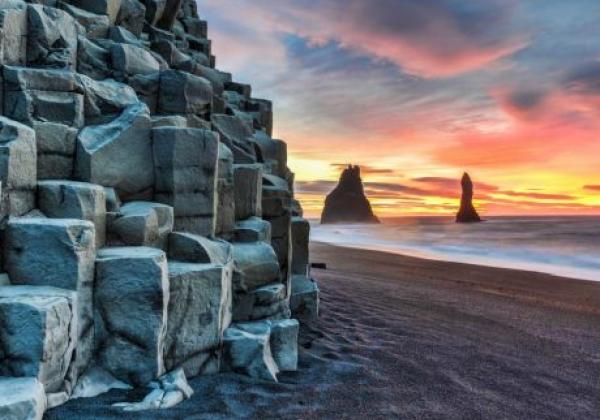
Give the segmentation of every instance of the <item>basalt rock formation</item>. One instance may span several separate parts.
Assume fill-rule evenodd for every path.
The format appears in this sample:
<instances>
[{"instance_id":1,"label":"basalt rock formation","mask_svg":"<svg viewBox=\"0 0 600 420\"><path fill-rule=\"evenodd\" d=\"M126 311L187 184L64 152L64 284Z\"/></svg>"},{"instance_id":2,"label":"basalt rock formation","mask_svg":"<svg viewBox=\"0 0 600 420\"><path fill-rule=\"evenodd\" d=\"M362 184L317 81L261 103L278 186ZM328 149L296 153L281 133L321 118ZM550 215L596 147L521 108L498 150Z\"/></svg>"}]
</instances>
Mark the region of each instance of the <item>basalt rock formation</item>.
<instances>
[{"instance_id":1,"label":"basalt rock formation","mask_svg":"<svg viewBox=\"0 0 600 420\"><path fill-rule=\"evenodd\" d=\"M309 226L292 194L293 175L288 168L285 142L272 138L272 102L252 97L251 86L235 82L230 74L217 70L205 21L200 19L193 0L1 0L0 5L0 254L0 419L37 419L47 409L75 397L90 397L114 387L154 387L143 403L123 403L125 409L167 408L192 395L185 378L227 370L275 382L280 371L297 369L298 320L307 321L318 314L318 287L310 277L308 248Z\"/></svg>"},{"instance_id":2,"label":"basalt rock formation","mask_svg":"<svg viewBox=\"0 0 600 420\"><path fill-rule=\"evenodd\" d=\"M359 166L349 165L342 173L338 184L334 190L326 197L325 204L321 218L321 224L342 223L379 223L378 219L374 214L370 204L364 192Z\"/></svg>"},{"instance_id":3,"label":"basalt rock formation","mask_svg":"<svg viewBox=\"0 0 600 420\"><path fill-rule=\"evenodd\" d=\"M465 172L461 181L462 191L461 202L459 210L456 217L456 223L474 223L482 221L473 205L473 184L470 176Z\"/></svg>"}]
</instances>

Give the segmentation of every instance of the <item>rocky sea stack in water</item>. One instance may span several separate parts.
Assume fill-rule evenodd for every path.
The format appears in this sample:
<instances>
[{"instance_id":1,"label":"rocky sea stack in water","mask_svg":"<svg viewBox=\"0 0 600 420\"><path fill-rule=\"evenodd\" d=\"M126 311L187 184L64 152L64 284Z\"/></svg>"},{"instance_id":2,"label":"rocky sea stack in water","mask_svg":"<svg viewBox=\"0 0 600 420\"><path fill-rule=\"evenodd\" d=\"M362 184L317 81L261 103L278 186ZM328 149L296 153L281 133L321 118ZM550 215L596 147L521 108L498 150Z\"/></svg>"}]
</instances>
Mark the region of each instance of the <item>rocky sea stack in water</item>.
<instances>
[{"instance_id":1,"label":"rocky sea stack in water","mask_svg":"<svg viewBox=\"0 0 600 420\"><path fill-rule=\"evenodd\" d=\"M342 173L338 184L334 190L326 197L325 204L321 218L321 223L325 224L338 223L380 223L378 218L374 214L370 204L364 192L359 166L348 165Z\"/></svg>"},{"instance_id":2,"label":"rocky sea stack in water","mask_svg":"<svg viewBox=\"0 0 600 420\"><path fill-rule=\"evenodd\" d=\"M456 223L474 223L482 221L473 205L473 184L470 176L465 172L461 181L462 190L462 194L461 199L460 208L456 217Z\"/></svg>"},{"instance_id":3,"label":"rocky sea stack in water","mask_svg":"<svg viewBox=\"0 0 600 420\"><path fill-rule=\"evenodd\" d=\"M307 321L318 314L318 289L309 272L308 249L309 226L293 196L285 142L272 138L272 104L266 100L253 98L251 86L235 82L230 74L216 70L206 23L198 17L195 0L0 0L0 179L1 183L0 234L0 412L1 419L40 419L44 411L75 397L90 397L114 387L145 387L152 384L154 390L143 403L119 405L128 409L168 408L192 394L185 378L228 370L263 380L277 381L278 372L297 369L298 320Z\"/></svg>"}]
</instances>

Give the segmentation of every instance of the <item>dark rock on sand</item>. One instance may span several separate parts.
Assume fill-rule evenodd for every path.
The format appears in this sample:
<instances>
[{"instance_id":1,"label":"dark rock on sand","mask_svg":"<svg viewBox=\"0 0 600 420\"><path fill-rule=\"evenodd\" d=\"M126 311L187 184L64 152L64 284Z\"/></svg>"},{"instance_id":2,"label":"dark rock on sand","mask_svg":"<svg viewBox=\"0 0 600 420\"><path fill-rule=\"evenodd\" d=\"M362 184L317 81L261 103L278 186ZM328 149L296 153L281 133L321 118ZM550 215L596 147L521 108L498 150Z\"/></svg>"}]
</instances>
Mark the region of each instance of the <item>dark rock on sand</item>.
<instances>
[{"instance_id":1,"label":"dark rock on sand","mask_svg":"<svg viewBox=\"0 0 600 420\"><path fill-rule=\"evenodd\" d=\"M473 184L471 179L468 173L464 173L461 181L462 189L462 194L460 208L457 215L456 220L457 223L474 223L482 221L476 210L473 205Z\"/></svg>"},{"instance_id":2,"label":"dark rock on sand","mask_svg":"<svg viewBox=\"0 0 600 420\"><path fill-rule=\"evenodd\" d=\"M321 218L321 223L325 224L351 222L368 223L379 223L378 219L373 212L370 203L365 195L360 173L360 166L349 165L342 173L338 184L334 190L326 197L325 204Z\"/></svg>"}]
</instances>

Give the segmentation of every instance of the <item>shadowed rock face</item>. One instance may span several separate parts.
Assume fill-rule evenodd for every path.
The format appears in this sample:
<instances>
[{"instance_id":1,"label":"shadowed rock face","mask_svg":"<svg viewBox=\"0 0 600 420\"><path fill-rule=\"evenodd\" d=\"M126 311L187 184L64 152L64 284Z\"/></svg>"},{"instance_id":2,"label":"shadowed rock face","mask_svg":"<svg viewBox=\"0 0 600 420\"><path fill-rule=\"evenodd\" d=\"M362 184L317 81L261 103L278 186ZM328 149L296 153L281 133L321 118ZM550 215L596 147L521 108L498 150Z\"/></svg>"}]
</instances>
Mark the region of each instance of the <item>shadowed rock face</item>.
<instances>
[{"instance_id":1,"label":"shadowed rock face","mask_svg":"<svg viewBox=\"0 0 600 420\"><path fill-rule=\"evenodd\" d=\"M378 218L374 215L370 204L364 193L362 182L360 175L360 167L350 165L343 171L339 182L335 189L326 197L325 204L322 214L321 223L325 224L351 222L364 223L379 223Z\"/></svg>"},{"instance_id":2,"label":"shadowed rock face","mask_svg":"<svg viewBox=\"0 0 600 420\"><path fill-rule=\"evenodd\" d=\"M470 176L465 172L461 180L462 190L462 194L460 208L457 215L456 220L457 223L474 223L482 221L474 207L472 202L473 198L473 184Z\"/></svg>"}]
</instances>

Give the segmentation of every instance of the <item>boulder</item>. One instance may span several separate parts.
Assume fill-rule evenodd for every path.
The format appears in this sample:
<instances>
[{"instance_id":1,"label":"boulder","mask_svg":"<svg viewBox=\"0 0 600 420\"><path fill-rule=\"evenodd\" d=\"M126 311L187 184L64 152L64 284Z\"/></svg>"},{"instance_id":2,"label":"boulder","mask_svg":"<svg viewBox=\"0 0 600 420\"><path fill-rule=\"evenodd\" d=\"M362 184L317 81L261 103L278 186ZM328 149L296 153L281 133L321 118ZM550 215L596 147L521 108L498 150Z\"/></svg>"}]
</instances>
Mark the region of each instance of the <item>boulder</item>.
<instances>
[{"instance_id":1,"label":"boulder","mask_svg":"<svg viewBox=\"0 0 600 420\"><path fill-rule=\"evenodd\" d=\"M114 44L110 49L113 68L125 76L140 74L148 74L160 71L159 62L149 52L142 48L129 44Z\"/></svg>"},{"instance_id":2,"label":"boulder","mask_svg":"<svg viewBox=\"0 0 600 420\"><path fill-rule=\"evenodd\" d=\"M238 292L233 295L233 319L235 322L265 319L274 319L289 318L291 314L288 303L286 299L287 293L287 287L283 284L279 282L263 286L248 292Z\"/></svg>"},{"instance_id":3,"label":"boulder","mask_svg":"<svg viewBox=\"0 0 600 420\"><path fill-rule=\"evenodd\" d=\"M73 17L85 30L87 38L91 39L100 38L104 38L107 36L109 28L111 24L109 17L106 15L102 15L90 12L67 3L61 3L61 8ZM78 42L78 49L79 47L79 40Z\"/></svg>"},{"instance_id":4,"label":"boulder","mask_svg":"<svg viewBox=\"0 0 600 420\"><path fill-rule=\"evenodd\" d=\"M270 339L270 325L264 321L256 325L251 331L247 331L248 327L243 329L235 325L230 326L224 333L223 350L223 370L239 373L254 378L271 382L277 382L277 375L279 370L271 352Z\"/></svg>"},{"instance_id":5,"label":"boulder","mask_svg":"<svg viewBox=\"0 0 600 420\"><path fill-rule=\"evenodd\" d=\"M9 221L5 233L4 265L13 285L50 286L77 292L78 343L76 364L78 373L90 360L92 355L93 333L93 303L92 299L94 283L94 263L96 251L94 225L89 221L70 219L16 218Z\"/></svg>"},{"instance_id":6,"label":"boulder","mask_svg":"<svg viewBox=\"0 0 600 420\"><path fill-rule=\"evenodd\" d=\"M207 130L169 127L153 128L154 165L156 173L155 200L173 206L175 214L175 229L206 236L214 236L216 227L217 195L217 185L219 141L215 133Z\"/></svg>"},{"instance_id":7,"label":"boulder","mask_svg":"<svg viewBox=\"0 0 600 420\"><path fill-rule=\"evenodd\" d=\"M61 124L50 122L34 122L33 127L36 135L37 157L37 179L70 179L73 174L75 149L76 147L77 129Z\"/></svg>"},{"instance_id":8,"label":"boulder","mask_svg":"<svg viewBox=\"0 0 600 420\"><path fill-rule=\"evenodd\" d=\"M78 40L77 61L77 71L81 74L85 75L96 80L101 80L112 76L111 59L109 50L104 48L82 36L79 36Z\"/></svg>"},{"instance_id":9,"label":"boulder","mask_svg":"<svg viewBox=\"0 0 600 420\"><path fill-rule=\"evenodd\" d=\"M78 75L78 82L85 94L85 117L86 125L94 125L107 123L118 117L126 108L139 104L138 96L131 86L111 80L98 81L82 75Z\"/></svg>"},{"instance_id":10,"label":"boulder","mask_svg":"<svg viewBox=\"0 0 600 420\"><path fill-rule=\"evenodd\" d=\"M209 111L211 107L213 96L212 86L208 80L185 72L174 70L161 71L158 104L158 112L165 114L203 114Z\"/></svg>"},{"instance_id":11,"label":"boulder","mask_svg":"<svg viewBox=\"0 0 600 420\"><path fill-rule=\"evenodd\" d=\"M299 319L302 321L309 321L317 318L319 314L319 289L317 283L309 277L302 275L293 275L291 279L291 285L290 308L294 317Z\"/></svg>"},{"instance_id":12,"label":"boulder","mask_svg":"<svg viewBox=\"0 0 600 420\"><path fill-rule=\"evenodd\" d=\"M277 256L271 246L263 242L257 242L253 243L237 243L233 244L234 273L233 280L234 291L238 292L251 290L270 283L278 279L279 271L279 265L277 261Z\"/></svg>"},{"instance_id":13,"label":"boulder","mask_svg":"<svg viewBox=\"0 0 600 420\"><path fill-rule=\"evenodd\" d=\"M248 164L242 165L238 164L234 165L235 207L236 220L241 220L256 216L259 217L262 215L262 182L263 170L261 164Z\"/></svg>"},{"instance_id":14,"label":"boulder","mask_svg":"<svg viewBox=\"0 0 600 420\"><path fill-rule=\"evenodd\" d=\"M43 90L29 90L25 91L9 91L5 92L5 112L6 116L14 120L19 121L31 126L37 121L44 122L52 122L79 128L84 125L84 110L83 95L72 92L49 91Z\"/></svg>"},{"instance_id":15,"label":"boulder","mask_svg":"<svg viewBox=\"0 0 600 420\"><path fill-rule=\"evenodd\" d=\"M298 367L298 346L299 322L294 319L271 320L271 327L270 342L272 355L280 371L296 371Z\"/></svg>"},{"instance_id":16,"label":"boulder","mask_svg":"<svg viewBox=\"0 0 600 420\"><path fill-rule=\"evenodd\" d=\"M37 173L35 132L31 128L0 116L0 176L2 200L0 210L0 219L4 219L8 216L20 216L35 208L35 190Z\"/></svg>"},{"instance_id":17,"label":"boulder","mask_svg":"<svg viewBox=\"0 0 600 420\"><path fill-rule=\"evenodd\" d=\"M192 263L198 263L228 265L232 260L232 246L228 242L220 240L214 240L198 235L182 232L174 232L169 235L168 246L168 254L169 258L174 260Z\"/></svg>"},{"instance_id":18,"label":"boulder","mask_svg":"<svg viewBox=\"0 0 600 420\"><path fill-rule=\"evenodd\" d=\"M19 286L0 287L0 376L27 377L35 377L44 387L45 391L51 393L61 391L70 392L76 379L73 375L73 368L72 364L77 343L77 297L75 292L49 287Z\"/></svg>"},{"instance_id":19,"label":"boulder","mask_svg":"<svg viewBox=\"0 0 600 420\"><path fill-rule=\"evenodd\" d=\"M106 124L85 127L79 134L77 142L76 177L80 180L115 188L120 197L126 200L141 199L152 195L154 183L154 172L151 133L151 121L147 106L141 102L126 108L118 118Z\"/></svg>"},{"instance_id":20,"label":"boulder","mask_svg":"<svg viewBox=\"0 0 600 420\"><path fill-rule=\"evenodd\" d=\"M70 3L80 8L85 10L96 14L108 16L110 23L113 24L115 23L117 16L121 7L121 0L69 0L69 4Z\"/></svg>"},{"instance_id":21,"label":"boulder","mask_svg":"<svg viewBox=\"0 0 600 420\"><path fill-rule=\"evenodd\" d=\"M126 247L122 248L106 248L100 251L96 263L95 310L96 350L97 363L118 379L136 386L144 386L164 373L163 351L167 325L167 311L169 303L169 285L167 263L165 253L157 248L139 247Z\"/></svg>"},{"instance_id":22,"label":"boulder","mask_svg":"<svg viewBox=\"0 0 600 420\"><path fill-rule=\"evenodd\" d=\"M253 163L257 162L256 153L252 139L253 132L252 128L237 117L223 114L212 114L211 119L213 129L219 133L220 139L232 152L234 156L234 162L242 164L245 163Z\"/></svg>"},{"instance_id":23,"label":"boulder","mask_svg":"<svg viewBox=\"0 0 600 420\"><path fill-rule=\"evenodd\" d=\"M174 219L173 208L164 204L138 201L139 202L130 202L120 207L118 216L112 220L108 226L109 242L112 245L127 246L145 246L166 249L168 238L173 229Z\"/></svg>"},{"instance_id":24,"label":"boulder","mask_svg":"<svg viewBox=\"0 0 600 420\"><path fill-rule=\"evenodd\" d=\"M165 344L165 366L168 372L178 367L183 368L187 377L193 377L201 374L218 373L220 362L220 346L224 330L228 327L231 320L231 270L221 265L211 264L195 264L183 262L169 262L170 299L167 334Z\"/></svg>"},{"instance_id":25,"label":"boulder","mask_svg":"<svg viewBox=\"0 0 600 420\"><path fill-rule=\"evenodd\" d=\"M7 65L15 65L20 66L25 65L26 61L27 45L27 6L25 2L21 1L4 1L0 6L0 64Z\"/></svg>"},{"instance_id":26,"label":"boulder","mask_svg":"<svg viewBox=\"0 0 600 420\"><path fill-rule=\"evenodd\" d=\"M43 385L35 378L0 378L0 417L4 420L42 420L44 412L46 408L46 397Z\"/></svg>"},{"instance_id":27,"label":"boulder","mask_svg":"<svg viewBox=\"0 0 600 420\"><path fill-rule=\"evenodd\" d=\"M46 67L76 69L78 33L77 23L74 18L64 11L56 8L39 5L28 5L27 57L27 65L33 67Z\"/></svg>"},{"instance_id":28,"label":"boulder","mask_svg":"<svg viewBox=\"0 0 600 420\"><path fill-rule=\"evenodd\" d=\"M38 208L48 217L62 219L77 219L86 220L92 222L95 227L96 247L99 248L103 246L105 242L106 222L106 194L104 188L99 185L73 181L67 181L51 180L38 182Z\"/></svg>"},{"instance_id":29,"label":"boulder","mask_svg":"<svg viewBox=\"0 0 600 420\"><path fill-rule=\"evenodd\" d=\"M292 274L308 275L309 263L309 245L310 225L308 221L301 217L292 217L291 221L292 243Z\"/></svg>"},{"instance_id":30,"label":"boulder","mask_svg":"<svg viewBox=\"0 0 600 420\"><path fill-rule=\"evenodd\" d=\"M261 241L270 244L271 242L271 225L269 222L257 217L253 217L245 220L237 221L235 225L234 236L235 242L257 242Z\"/></svg>"},{"instance_id":31,"label":"boulder","mask_svg":"<svg viewBox=\"0 0 600 420\"><path fill-rule=\"evenodd\" d=\"M139 0L121 0L121 7L117 16L116 24L128 30L137 37L140 37L144 26L146 10L145 6Z\"/></svg>"}]
</instances>

